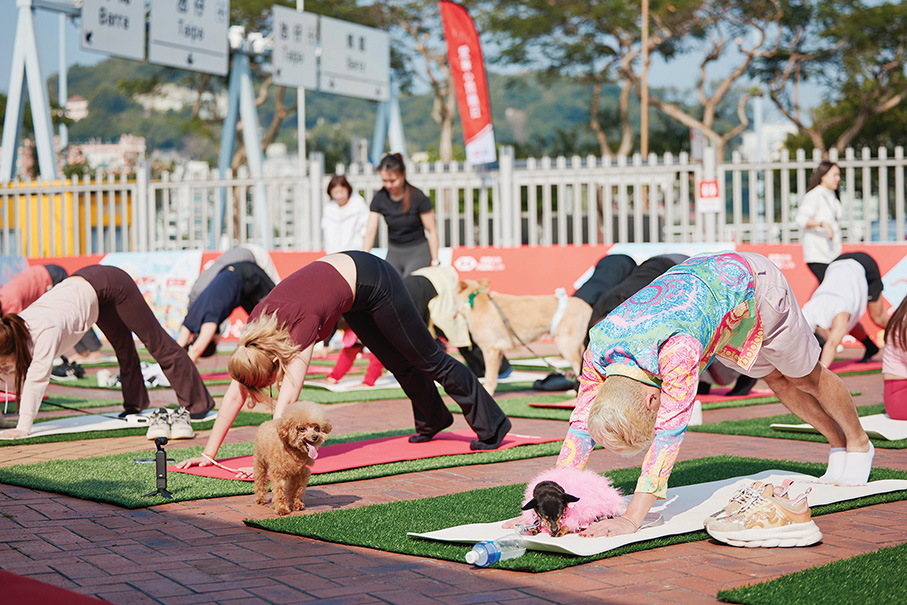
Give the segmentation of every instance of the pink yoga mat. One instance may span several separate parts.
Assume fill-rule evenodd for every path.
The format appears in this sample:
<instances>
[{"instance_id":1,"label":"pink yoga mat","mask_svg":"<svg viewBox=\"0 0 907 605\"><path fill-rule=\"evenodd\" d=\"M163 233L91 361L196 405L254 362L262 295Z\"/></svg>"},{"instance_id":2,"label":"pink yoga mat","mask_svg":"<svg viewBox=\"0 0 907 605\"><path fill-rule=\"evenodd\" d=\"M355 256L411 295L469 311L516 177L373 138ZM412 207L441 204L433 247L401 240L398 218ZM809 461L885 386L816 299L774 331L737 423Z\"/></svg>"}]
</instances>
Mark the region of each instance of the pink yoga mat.
<instances>
[{"instance_id":1,"label":"pink yoga mat","mask_svg":"<svg viewBox=\"0 0 907 605\"><path fill-rule=\"evenodd\" d=\"M324 446L319 449L319 455L312 468L313 474L326 473L381 464L451 455L477 453L470 450L470 442L475 439L475 434L468 430L439 433L431 442L413 444L408 442L408 435ZM181 470L171 466L167 470L202 476L224 479L237 479L234 472L214 466L197 467ZM546 438L511 433L506 436L500 449L506 449L522 445L538 444L561 440L558 438ZM219 460L221 464L232 469L251 468L253 464L253 456L246 456Z\"/></svg>"},{"instance_id":2,"label":"pink yoga mat","mask_svg":"<svg viewBox=\"0 0 907 605\"><path fill-rule=\"evenodd\" d=\"M733 387L725 387L721 388L712 389L710 395L697 395L697 399L703 403L707 403L725 401L733 401L751 399L774 396L774 392L769 389L752 389L749 394L742 396L735 396L729 397L725 394ZM549 403L542 402L528 403L530 407L540 408L563 409L573 409L575 406L575 399L569 399L564 401Z\"/></svg>"},{"instance_id":3,"label":"pink yoga mat","mask_svg":"<svg viewBox=\"0 0 907 605\"><path fill-rule=\"evenodd\" d=\"M200 374L203 380L228 380L231 378L228 372L223 371L221 372L201 372ZM307 376L322 375L326 375L330 370L323 366L310 366L307 371ZM353 374L357 373L355 368L349 372Z\"/></svg>"},{"instance_id":4,"label":"pink yoga mat","mask_svg":"<svg viewBox=\"0 0 907 605\"><path fill-rule=\"evenodd\" d=\"M768 397L774 397L775 393L770 389L754 388L746 395L742 395L728 396L727 394L733 387L710 388L710 393L706 395L697 395L696 399L703 403L707 403L744 400Z\"/></svg>"},{"instance_id":5,"label":"pink yoga mat","mask_svg":"<svg viewBox=\"0 0 907 605\"><path fill-rule=\"evenodd\" d=\"M835 361L828 367L834 372L838 374L853 372L860 372L881 371L882 367L882 361L870 361L865 363L861 363L851 360L843 361Z\"/></svg>"},{"instance_id":6,"label":"pink yoga mat","mask_svg":"<svg viewBox=\"0 0 907 605\"><path fill-rule=\"evenodd\" d=\"M4 391L0 391L0 403L3 403L15 401L16 397L15 393L6 392ZM50 399L48 395L44 395L42 400Z\"/></svg>"}]
</instances>

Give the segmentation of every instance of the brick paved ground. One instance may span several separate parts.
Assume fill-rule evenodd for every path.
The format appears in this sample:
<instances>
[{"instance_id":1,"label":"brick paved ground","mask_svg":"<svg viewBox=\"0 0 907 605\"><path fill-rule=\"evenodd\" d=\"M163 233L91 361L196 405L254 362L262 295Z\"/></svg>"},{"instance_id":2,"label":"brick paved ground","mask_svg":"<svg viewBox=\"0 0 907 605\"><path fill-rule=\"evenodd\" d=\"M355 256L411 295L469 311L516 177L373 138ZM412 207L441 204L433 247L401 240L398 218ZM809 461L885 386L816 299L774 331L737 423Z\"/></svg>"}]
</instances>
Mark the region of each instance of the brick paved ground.
<instances>
[{"instance_id":1,"label":"brick paved ground","mask_svg":"<svg viewBox=\"0 0 907 605\"><path fill-rule=\"evenodd\" d=\"M477 569L463 564L398 555L271 533L245 527L242 519L271 517L272 511L246 496L164 505L142 510L131 510L0 484L0 568L114 603L304 602L341 603L550 603L612 602L617 603L714 603L716 592L907 541L907 501L823 516L817 521L826 539L816 546L797 549L741 549L705 541L647 551L542 574ZM548 458L439 470L311 488L306 494L307 513L451 493L524 480L555 462ZM728 453L749 456L824 462L828 446L809 442L688 433L680 456L683 460ZM0 448L1 465L149 449L144 437L123 438ZM332 405L329 411L337 432L367 431L412 426L408 401L389 401ZM779 414L785 411L779 404L705 411L705 422ZM861 391L857 405L881 402L882 379L878 374L845 378L850 390ZM514 431L562 437L563 422L514 418ZM603 452L595 452L589 467L599 471L639 465L640 459L626 460ZM907 460L901 450L877 450L876 465L907 470ZM251 441L255 428L240 428L229 432L230 441ZM173 400L169 391L154 391L153 400L167 404ZM52 392L86 394L84 390L53 385ZM204 443L205 431L191 442L174 442L171 447ZM226 358L204 360L207 367L224 367ZM467 428L459 415L454 428Z\"/></svg>"}]
</instances>

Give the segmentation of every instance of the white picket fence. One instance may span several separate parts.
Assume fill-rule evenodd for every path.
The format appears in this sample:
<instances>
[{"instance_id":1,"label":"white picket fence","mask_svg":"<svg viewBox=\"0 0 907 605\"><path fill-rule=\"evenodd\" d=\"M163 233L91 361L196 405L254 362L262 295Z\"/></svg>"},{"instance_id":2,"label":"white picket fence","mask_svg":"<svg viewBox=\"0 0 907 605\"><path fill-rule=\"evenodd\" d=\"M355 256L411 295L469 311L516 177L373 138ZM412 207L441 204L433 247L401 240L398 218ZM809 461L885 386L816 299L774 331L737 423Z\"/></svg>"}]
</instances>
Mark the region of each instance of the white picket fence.
<instances>
[{"instance_id":1,"label":"white picket fence","mask_svg":"<svg viewBox=\"0 0 907 605\"><path fill-rule=\"evenodd\" d=\"M738 155L716 167L724 202L719 213L697 213L696 190L704 169L685 154L626 158L566 157L517 160L505 149L496 169L483 171L458 163L411 164L407 179L428 194L434 204L441 246L538 246L636 242L734 241L759 243L796 242L800 237L793 219L810 174L821 158L803 153L763 163L743 162ZM0 202L4 210L0 232L0 253L38 257L114 252L203 249L244 242L262 242L261 233L268 233L274 249L321 250L321 211L329 178L317 153L309 161L310 178L300 178L294 167L255 179L243 172L225 179L212 172L165 174L161 180L150 180L144 167L133 180L105 178L50 184L16 182L0 187ZM841 198L845 209L844 232L846 242L905 240L905 157L899 146L891 156L886 149L831 156L842 168ZM336 167L368 201L381 186L379 176L368 166ZM225 213L222 230L217 219L222 199ZM386 245L386 231L382 221L378 244Z\"/></svg>"}]
</instances>

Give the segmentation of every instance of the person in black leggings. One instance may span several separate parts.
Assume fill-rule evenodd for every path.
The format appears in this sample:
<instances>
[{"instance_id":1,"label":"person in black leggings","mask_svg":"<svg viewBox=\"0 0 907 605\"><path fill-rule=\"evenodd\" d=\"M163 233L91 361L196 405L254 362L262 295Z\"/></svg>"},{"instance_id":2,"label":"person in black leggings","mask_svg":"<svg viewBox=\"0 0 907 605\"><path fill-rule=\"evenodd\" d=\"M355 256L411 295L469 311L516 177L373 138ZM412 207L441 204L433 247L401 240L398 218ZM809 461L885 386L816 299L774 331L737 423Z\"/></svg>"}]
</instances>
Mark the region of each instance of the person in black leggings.
<instances>
[{"instance_id":1,"label":"person in black leggings","mask_svg":"<svg viewBox=\"0 0 907 605\"><path fill-rule=\"evenodd\" d=\"M430 335L400 277L390 264L367 253L349 251L326 256L297 271L282 281L253 311L228 365L232 380L221 404L217 420L202 455L182 462L180 468L211 465L227 432L248 397L255 402L269 399L268 390L273 383L281 384L273 415L279 418L288 405L299 398L315 344L331 333L341 314L364 343L394 375L411 401L416 431L409 440L416 443L431 440L435 434L451 425L453 420L433 382L438 382L458 404L478 439L471 442L471 450L485 450L498 448L511 427L510 421L468 368L447 355Z\"/></svg>"}]
</instances>

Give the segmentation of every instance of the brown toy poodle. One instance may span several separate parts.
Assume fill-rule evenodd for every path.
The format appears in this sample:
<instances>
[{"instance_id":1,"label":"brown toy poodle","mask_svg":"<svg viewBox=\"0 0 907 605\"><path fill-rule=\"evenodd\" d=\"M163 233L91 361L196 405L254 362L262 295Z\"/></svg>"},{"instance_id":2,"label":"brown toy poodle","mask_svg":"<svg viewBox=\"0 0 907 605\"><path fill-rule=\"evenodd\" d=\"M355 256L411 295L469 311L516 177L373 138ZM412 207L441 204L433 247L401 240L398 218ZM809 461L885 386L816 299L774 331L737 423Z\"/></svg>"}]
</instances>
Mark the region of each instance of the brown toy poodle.
<instances>
[{"instance_id":1,"label":"brown toy poodle","mask_svg":"<svg viewBox=\"0 0 907 605\"><path fill-rule=\"evenodd\" d=\"M287 515L293 510L304 510L303 496L311 473L310 467L317 456L317 448L322 445L333 428L320 405L306 401L289 404L280 418L263 423L256 432L254 444L254 488L257 504L267 504L268 477L272 482L273 506L278 515Z\"/></svg>"}]
</instances>

